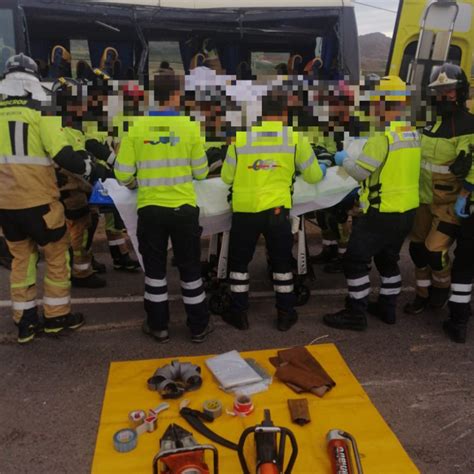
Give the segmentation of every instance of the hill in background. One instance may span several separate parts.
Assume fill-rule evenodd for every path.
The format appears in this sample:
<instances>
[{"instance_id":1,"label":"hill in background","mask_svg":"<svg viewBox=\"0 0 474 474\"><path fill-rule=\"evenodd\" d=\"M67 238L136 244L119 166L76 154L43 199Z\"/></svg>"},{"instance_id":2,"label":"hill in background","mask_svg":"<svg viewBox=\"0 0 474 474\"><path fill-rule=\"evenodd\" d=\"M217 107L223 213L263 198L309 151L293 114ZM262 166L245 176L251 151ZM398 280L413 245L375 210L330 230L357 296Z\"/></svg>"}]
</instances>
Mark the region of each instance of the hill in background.
<instances>
[{"instance_id":1,"label":"hill in background","mask_svg":"<svg viewBox=\"0 0 474 474\"><path fill-rule=\"evenodd\" d=\"M359 49L360 53L361 67L363 74L371 73L375 73L379 75L385 75L385 69L389 54L390 47L392 39L381 33L371 33L369 34L359 36Z\"/></svg>"}]
</instances>

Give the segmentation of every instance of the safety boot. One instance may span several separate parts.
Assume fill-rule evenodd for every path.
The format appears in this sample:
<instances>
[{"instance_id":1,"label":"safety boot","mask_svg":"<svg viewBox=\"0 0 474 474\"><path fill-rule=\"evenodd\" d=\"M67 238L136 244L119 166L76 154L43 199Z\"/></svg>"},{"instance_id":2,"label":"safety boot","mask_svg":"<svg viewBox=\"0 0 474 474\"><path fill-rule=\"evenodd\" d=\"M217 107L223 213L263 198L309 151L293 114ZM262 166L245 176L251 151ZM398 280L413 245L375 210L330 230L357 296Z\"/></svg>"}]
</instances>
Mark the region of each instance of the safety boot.
<instances>
[{"instance_id":1,"label":"safety boot","mask_svg":"<svg viewBox=\"0 0 474 474\"><path fill-rule=\"evenodd\" d=\"M125 271L130 272L136 272L140 267L138 260L132 259L128 252L127 254L123 254L118 257L114 257L113 262L113 266L115 270Z\"/></svg>"},{"instance_id":2,"label":"safety boot","mask_svg":"<svg viewBox=\"0 0 474 474\"><path fill-rule=\"evenodd\" d=\"M18 333L17 342L20 344L25 344L32 341L38 333L43 331L43 325L40 321L35 308L30 310L25 310L19 323L15 323L18 329Z\"/></svg>"},{"instance_id":3,"label":"safety boot","mask_svg":"<svg viewBox=\"0 0 474 474\"><path fill-rule=\"evenodd\" d=\"M298 319L298 316L295 310L289 312L289 311L278 310L277 315L277 329L280 331L285 332L289 330L293 325L295 325Z\"/></svg>"},{"instance_id":4,"label":"safety boot","mask_svg":"<svg viewBox=\"0 0 474 474\"><path fill-rule=\"evenodd\" d=\"M66 329L76 330L86 322L82 313L70 313L64 316L49 318L45 318L44 323L44 332L47 334L57 334Z\"/></svg>"},{"instance_id":5,"label":"safety boot","mask_svg":"<svg viewBox=\"0 0 474 474\"><path fill-rule=\"evenodd\" d=\"M249 328L248 316L246 311L234 312L231 310L226 312L222 315L222 319L228 324L240 330L248 330Z\"/></svg>"},{"instance_id":6,"label":"safety boot","mask_svg":"<svg viewBox=\"0 0 474 474\"><path fill-rule=\"evenodd\" d=\"M442 326L444 331L449 338L454 342L459 343L465 343L467 335L467 322L465 323L456 322L452 319L447 319L449 320L444 321Z\"/></svg>"},{"instance_id":7,"label":"safety boot","mask_svg":"<svg viewBox=\"0 0 474 474\"><path fill-rule=\"evenodd\" d=\"M367 319L365 311L366 300L357 300L347 297L345 308L335 313L327 314L323 316L323 322L328 326L338 329L346 329L358 331L363 331L367 329Z\"/></svg>"},{"instance_id":8,"label":"safety boot","mask_svg":"<svg viewBox=\"0 0 474 474\"><path fill-rule=\"evenodd\" d=\"M313 264L326 264L334 261L338 259L338 249L337 245L330 245L328 246L324 246L319 254L310 257L310 262Z\"/></svg>"},{"instance_id":9,"label":"safety boot","mask_svg":"<svg viewBox=\"0 0 474 474\"><path fill-rule=\"evenodd\" d=\"M413 315L422 313L426 308L427 308L429 300L428 298L424 298L416 294L414 300L411 302L405 304L404 308L404 312L408 314L412 314Z\"/></svg>"},{"instance_id":10,"label":"safety boot","mask_svg":"<svg viewBox=\"0 0 474 474\"><path fill-rule=\"evenodd\" d=\"M91 264L93 272L101 274L106 273L106 265L102 263L97 261L93 255Z\"/></svg>"},{"instance_id":11,"label":"safety boot","mask_svg":"<svg viewBox=\"0 0 474 474\"><path fill-rule=\"evenodd\" d=\"M86 278L71 277L71 283L73 287L86 288L94 289L106 287L106 280L98 276L94 272Z\"/></svg>"},{"instance_id":12,"label":"safety boot","mask_svg":"<svg viewBox=\"0 0 474 474\"><path fill-rule=\"evenodd\" d=\"M338 256L337 259L334 260L324 265L323 270L325 273L334 274L339 273L343 273L343 266L342 257Z\"/></svg>"},{"instance_id":13,"label":"safety boot","mask_svg":"<svg viewBox=\"0 0 474 474\"><path fill-rule=\"evenodd\" d=\"M450 288L442 288L431 286L429 294L429 304L431 308L438 309L443 308L447 304L449 297Z\"/></svg>"},{"instance_id":14,"label":"safety boot","mask_svg":"<svg viewBox=\"0 0 474 474\"><path fill-rule=\"evenodd\" d=\"M191 342L196 343L203 343L207 338L214 330L215 328L213 323L210 319L208 323L204 330L197 334L191 334Z\"/></svg>"},{"instance_id":15,"label":"safety boot","mask_svg":"<svg viewBox=\"0 0 474 474\"><path fill-rule=\"evenodd\" d=\"M169 333L167 329L161 330L157 330L151 329L146 319L145 319L142 325L142 329L143 333L152 337L159 343L162 344L168 343L170 340Z\"/></svg>"},{"instance_id":16,"label":"safety boot","mask_svg":"<svg viewBox=\"0 0 474 474\"><path fill-rule=\"evenodd\" d=\"M380 295L378 300L375 302L371 302L368 304L367 311L370 314L376 317L387 324L396 324L396 304L397 298L392 296Z\"/></svg>"}]
</instances>

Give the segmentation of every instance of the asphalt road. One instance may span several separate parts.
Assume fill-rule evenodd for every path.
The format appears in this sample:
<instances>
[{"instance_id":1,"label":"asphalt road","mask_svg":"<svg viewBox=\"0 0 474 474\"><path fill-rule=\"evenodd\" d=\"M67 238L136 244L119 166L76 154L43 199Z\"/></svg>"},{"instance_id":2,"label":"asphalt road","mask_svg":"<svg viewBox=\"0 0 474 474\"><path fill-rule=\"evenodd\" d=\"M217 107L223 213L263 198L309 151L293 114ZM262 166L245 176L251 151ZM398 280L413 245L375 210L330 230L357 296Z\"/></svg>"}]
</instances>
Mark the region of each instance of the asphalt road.
<instances>
[{"instance_id":1,"label":"asphalt road","mask_svg":"<svg viewBox=\"0 0 474 474\"><path fill-rule=\"evenodd\" d=\"M317 269L316 281L310 284L315 293L308 304L299 310L300 322L290 333L279 333L273 326L274 312L272 299L268 297L271 287L265 276L263 251L260 247L251 269L251 289L258 294L253 297L250 316L251 330L243 333L228 327L216 317L216 332L202 345L191 344L184 323L184 312L180 301L172 302L171 343L161 347L141 333L142 305L139 301L143 287L141 274L130 275L113 271L102 243L98 258L108 263L108 288L101 290L73 290L73 296L78 302L74 307L87 315L87 325L74 334L53 338L41 337L23 348L15 343L16 333L5 302L8 298L8 271L0 269L0 473L88 473L90 469L109 364L113 361L223 352L232 348L243 350L274 348L316 342L334 342L354 373L422 473L437 474L474 474L474 330L470 330L470 340L464 346L451 343L443 336L440 327L447 311L431 312L417 316L409 316L400 312L396 326L387 326L375 319L370 319L368 331L361 333L330 330L321 323L321 316L343 305L344 281L340 275L328 276ZM411 266L405 249L402 260L404 290L400 299L400 307L413 296ZM179 295L176 269L171 269L170 294Z\"/></svg>"}]
</instances>

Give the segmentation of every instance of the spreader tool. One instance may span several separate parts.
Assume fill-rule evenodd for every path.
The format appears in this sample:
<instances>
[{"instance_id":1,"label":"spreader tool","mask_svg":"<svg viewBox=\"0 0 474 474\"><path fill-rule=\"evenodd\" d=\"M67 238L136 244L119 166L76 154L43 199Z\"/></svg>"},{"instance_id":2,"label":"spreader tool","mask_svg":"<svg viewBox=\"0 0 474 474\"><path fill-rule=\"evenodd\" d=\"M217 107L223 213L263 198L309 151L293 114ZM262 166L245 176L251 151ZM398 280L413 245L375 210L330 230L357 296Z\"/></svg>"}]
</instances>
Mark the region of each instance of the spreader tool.
<instances>
[{"instance_id":1,"label":"spreader tool","mask_svg":"<svg viewBox=\"0 0 474 474\"><path fill-rule=\"evenodd\" d=\"M333 474L363 474L363 470L357 445L355 438L350 434L341 430L334 429L329 431L327 435L328 451L330 457ZM354 471L351 452L351 446L357 470Z\"/></svg>"}]
</instances>

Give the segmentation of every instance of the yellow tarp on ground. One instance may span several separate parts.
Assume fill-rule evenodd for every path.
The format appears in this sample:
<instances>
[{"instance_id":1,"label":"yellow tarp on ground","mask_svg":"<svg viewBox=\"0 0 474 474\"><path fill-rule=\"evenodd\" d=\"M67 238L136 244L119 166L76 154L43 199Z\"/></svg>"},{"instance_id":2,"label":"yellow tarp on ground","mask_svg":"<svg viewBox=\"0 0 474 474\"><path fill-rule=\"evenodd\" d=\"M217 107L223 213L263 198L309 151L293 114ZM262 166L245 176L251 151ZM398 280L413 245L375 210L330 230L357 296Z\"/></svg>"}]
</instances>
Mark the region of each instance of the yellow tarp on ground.
<instances>
[{"instance_id":1,"label":"yellow tarp on ground","mask_svg":"<svg viewBox=\"0 0 474 474\"><path fill-rule=\"evenodd\" d=\"M354 435L358 443L365 474L406 474L419 472L356 379L333 343L307 347L336 382L337 386L322 398L310 394L298 395L275 378L269 391L254 395L255 412L246 418L232 417L224 414L208 426L224 437L237 443L243 428L262 422L264 408L269 408L274 423L291 429L298 440L299 453L293 473L330 474L330 464L326 449L325 436L330 429L341 429ZM146 380L159 368L174 359L157 359L143 361L115 362L111 364L100 422L92 470L94 474L113 473L151 473L153 457L159 449L159 440L169 424L174 422L193 433L198 442L213 443L194 431L178 413L180 400L169 400L171 408L159 415L158 430L140 435L137 448L129 453L119 453L114 450L112 440L114 433L119 429L128 427L128 413L133 410L154 408L163 401L158 394L147 389ZM231 408L233 396L225 393L218 388L204 362L208 356L194 357L180 357L179 361L188 361L199 365L202 369L203 385L199 390L185 395L191 402L190 408L201 409L204 401L211 398L219 398L227 408ZM303 427L292 424L287 406L287 398L308 398L312 422ZM233 474L241 472L236 452L217 445L219 452L220 474ZM275 371L268 359L276 354L276 350L242 352L242 357L253 357L272 375ZM253 447L249 440L246 449L248 456L253 456Z\"/></svg>"}]
</instances>

